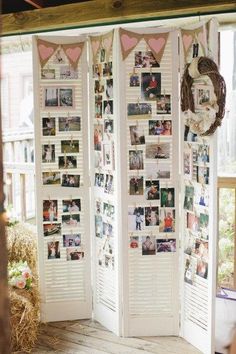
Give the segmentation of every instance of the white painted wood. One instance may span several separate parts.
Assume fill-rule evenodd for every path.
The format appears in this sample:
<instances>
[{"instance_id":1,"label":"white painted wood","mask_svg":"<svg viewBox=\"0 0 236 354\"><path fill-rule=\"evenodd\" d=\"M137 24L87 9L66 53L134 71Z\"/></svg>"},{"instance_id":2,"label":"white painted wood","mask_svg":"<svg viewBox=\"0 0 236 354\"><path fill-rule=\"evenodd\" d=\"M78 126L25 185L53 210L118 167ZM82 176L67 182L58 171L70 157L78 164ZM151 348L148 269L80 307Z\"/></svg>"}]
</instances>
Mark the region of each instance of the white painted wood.
<instances>
[{"instance_id":1,"label":"white painted wood","mask_svg":"<svg viewBox=\"0 0 236 354\"><path fill-rule=\"evenodd\" d=\"M88 194L89 182L87 164L88 159L87 118L87 73L86 50L84 50L80 60L78 68L79 76L78 80L40 80L40 69L37 50L37 37L34 37L33 41L34 69L34 86L35 126L35 148L37 208L37 217L39 260L41 303L41 320L47 322L68 319L90 318L92 313L91 294L91 270L90 266L91 258L90 254L89 223L89 199ZM72 86L75 88L75 106L71 114L81 117L81 132L58 132L58 117L66 117L69 109L51 110L51 117L56 116L56 136L42 136L42 117L48 117L48 112L43 108L42 99L42 87L51 85ZM78 139L80 150L77 159L77 169L69 170L69 172L80 174L80 188L74 188L60 187L60 185L54 186L42 185L42 171L51 171L54 169L58 171L58 156L60 153L60 142L64 139ZM61 221L62 205L62 199L72 200L71 199L81 199L80 224L74 229L62 227L62 231L60 236L43 236L43 200L54 199L58 200L58 221ZM79 261L66 261L66 249L63 245L62 234L73 233L81 233L81 251L85 251L85 256L83 260ZM56 163L50 163L46 166L42 164L41 158L42 154L41 145L55 142ZM60 259L47 260L47 242L54 241L59 241L61 254ZM62 44L75 43L86 39L83 37L49 37L39 37L50 42ZM50 66L50 60L46 67Z\"/></svg>"}]
</instances>

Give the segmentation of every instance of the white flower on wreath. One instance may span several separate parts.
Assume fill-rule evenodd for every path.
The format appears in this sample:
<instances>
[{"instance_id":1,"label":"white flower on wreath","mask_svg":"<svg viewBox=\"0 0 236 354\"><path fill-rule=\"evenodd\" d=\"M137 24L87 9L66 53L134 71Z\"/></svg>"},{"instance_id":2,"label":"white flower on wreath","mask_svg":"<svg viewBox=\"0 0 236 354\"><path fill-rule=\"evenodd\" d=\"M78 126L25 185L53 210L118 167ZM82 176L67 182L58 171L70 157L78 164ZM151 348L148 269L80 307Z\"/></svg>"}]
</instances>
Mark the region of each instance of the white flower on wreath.
<instances>
[{"instance_id":1,"label":"white flower on wreath","mask_svg":"<svg viewBox=\"0 0 236 354\"><path fill-rule=\"evenodd\" d=\"M216 117L216 114L218 110L218 106L215 104L208 104L210 103L203 105L204 109L196 113L195 113L188 109L188 110L184 112L185 124L185 125L189 126L190 130L195 134L200 135L204 134L211 126L215 121Z\"/></svg>"}]
</instances>

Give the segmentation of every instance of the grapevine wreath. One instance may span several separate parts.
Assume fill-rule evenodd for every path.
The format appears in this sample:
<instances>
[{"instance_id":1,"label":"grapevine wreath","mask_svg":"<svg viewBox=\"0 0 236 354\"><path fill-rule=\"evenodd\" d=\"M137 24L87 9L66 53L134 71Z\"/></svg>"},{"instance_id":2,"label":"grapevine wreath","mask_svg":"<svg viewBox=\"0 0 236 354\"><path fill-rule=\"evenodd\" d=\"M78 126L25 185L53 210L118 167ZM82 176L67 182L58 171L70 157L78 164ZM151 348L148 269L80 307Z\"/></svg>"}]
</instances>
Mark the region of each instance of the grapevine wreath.
<instances>
[{"instance_id":1,"label":"grapevine wreath","mask_svg":"<svg viewBox=\"0 0 236 354\"><path fill-rule=\"evenodd\" d=\"M218 126L220 126L225 112L226 87L224 79L220 74L216 63L211 59L207 57L198 57L193 59L191 63L186 65L182 80L181 89L181 109L184 113L185 119L185 123L190 129L194 133L201 136L208 136L213 134ZM211 81L214 91L214 98L210 101L202 105L203 110L195 112L195 105L192 87L195 79L201 78L201 76L208 76Z\"/></svg>"}]
</instances>

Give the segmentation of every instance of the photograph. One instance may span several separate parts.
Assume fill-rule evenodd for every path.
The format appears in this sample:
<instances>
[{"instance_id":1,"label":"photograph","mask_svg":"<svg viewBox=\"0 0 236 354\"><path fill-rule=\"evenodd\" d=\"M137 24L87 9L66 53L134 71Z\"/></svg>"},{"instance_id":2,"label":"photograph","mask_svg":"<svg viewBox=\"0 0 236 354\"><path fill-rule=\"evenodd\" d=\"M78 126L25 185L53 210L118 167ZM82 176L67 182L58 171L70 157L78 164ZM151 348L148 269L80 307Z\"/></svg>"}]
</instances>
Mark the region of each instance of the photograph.
<instances>
[{"instance_id":1,"label":"photograph","mask_svg":"<svg viewBox=\"0 0 236 354\"><path fill-rule=\"evenodd\" d=\"M144 168L143 155L143 151L141 150L129 150L129 169L132 170L143 170Z\"/></svg>"},{"instance_id":2,"label":"photograph","mask_svg":"<svg viewBox=\"0 0 236 354\"><path fill-rule=\"evenodd\" d=\"M104 122L104 133L108 134L112 134L114 132L114 128L113 127L114 123L113 120L109 119L105 119Z\"/></svg>"},{"instance_id":3,"label":"photograph","mask_svg":"<svg viewBox=\"0 0 236 354\"><path fill-rule=\"evenodd\" d=\"M60 79L66 79L64 80L71 79L78 79L78 70L73 69L73 67L68 65L62 65L64 66L60 66Z\"/></svg>"},{"instance_id":4,"label":"photograph","mask_svg":"<svg viewBox=\"0 0 236 354\"><path fill-rule=\"evenodd\" d=\"M96 64L92 66L93 72L93 78L100 79L102 74L102 64Z\"/></svg>"},{"instance_id":5,"label":"photograph","mask_svg":"<svg viewBox=\"0 0 236 354\"><path fill-rule=\"evenodd\" d=\"M107 115L109 115L113 114L113 100L104 100L103 103L103 113Z\"/></svg>"},{"instance_id":6,"label":"photograph","mask_svg":"<svg viewBox=\"0 0 236 354\"><path fill-rule=\"evenodd\" d=\"M197 239L196 238L194 247L193 252L198 258L202 258L204 261L208 261L209 254L208 251L208 241L206 241L199 239Z\"/></svg>"},{"instance_id":7,"label":"photograph","mask_svg":"<svg viewBox=\"0 0 236 354\"><path fill-rule=\"evenodd\" d=\"M213 97L213 86L207 85L202 85L198 84L200 85L195 85L194 89L195 95L195 108L203 108L203 106L209 104Z\"/></svg>"},{"instance_id":8,"label":"photograph","mask_svg":"<svg viewBox=\"0 0 236 354\"><path fill-rule=\"evenodd\" d=\"M197 142L198 137L196 136L198 135L192 132L191 131L189 127L190 126L185 125L184 136L184 141L193 142Z\"/></svg>"},{"instance_id":9,"label":"photograph","mask_svg":"<svg viewBox=\"0 0 236 354\"><path fill-rule=\"evenodd\" d=\"M51 241L53 242L49 242L47 243L48 251L48 259L58 259L60 258L60 254L59 241Z\"/></svg>"},{"instance_id":10,"label":"photograph","mask_svg":"<svg viewBox=\"0 0 236 354\"><path fill-rule=\"evenodd\" d=\"M185 269L184 278L185 282L191 285L193 285L194 279L194 277L196 273L197 263L197 259L193 257L189 256L186 256L185 259L186 259L185 264Z\"/></svg>"},{"instance_id":11,"label":"photograph","mask_svg":"<svg viewBox=\"0 0 236 354\"><path fill-rule=\"evenodd\" d=\"M129 240L129 248L133 249L138 248L139 248L139 237L137 236L131 236Z\"/></svg>"},{"instance_id":12,"label":"photograph","mask_svg":"<svg viewBox=\"0 0 236 354\"><path fill-rule=\"evenodd\" d=\"M95 118L102 118L102 101L98 101L100 102L95 102L95 106L94 110L95 114Z\"/></svg>"},{"instance_id":13,"label":"photograph","mask_svg":"<svg viewBox=\"0 0 236 354\"><path fill-rule=\"evenodd\" d=\"M95 124L94 127L94 150L97 151L101 151L102 149L103 132L103 125L99 124Z\"/></svg>"},{"instance_id":14,"label":"photograph","mask_svg":"<svg viewBox=\"0 0 236 354\"><path fill-rule=\"evenodd\" d=\"M63 247L77 247L81 246L81 234L63 234Z\"/></svg>"},{"instance_id":15,"label":"photograph","mask_svg":"<svg viewBox=\"0 0 236 354\"><path fill-rule=\"evenodd\" d=\"M57 78L56 77L55 69L43 69L45 68L41 69L41 79L49 80Z\"/></svg>"},{"instance_id":16,"label":"photograph","mask_svg":"<svg viewBox=\"0 0 236 354\"><path fill-rule=\"evenodd\" d=\"M107 62L109 63L104 63L103 66L103 76L112 76L112 62Z\"/></svg>"},{"instance_id":17,"label":"photograph","mask_svg":"<svg viewBox=\"0 0 236 354\"><path fill-rule=\"evenodd\" d=\"M104 174L100 173L95 173L95 181L94 185L97 187L104 187Z\"/></svg>"},{"instance_id":18,"label":"photograph","mask_svg":"<svg viewBox=\"0 0 236 354\"><path fill-rule=\"evenodd\" d=\"M176 252L176 239L170 239L167 238L163 239L156 239L156 249L157 253L164 252Z\"/></svg>"},{"instance_id":19,"label":"photograph","mask_svg":"<svg viewBox=\"0 0 236 354\"><path fill-rule=\"evenodd\" d=\"M97 214L101 214L102 210L102 201L100 200L96 200L95 203L95 211Z\"/></svg>"},{"instance_id":20,"label":"photograph","mask_svg":"<svg viewBox=\"0 0 236 354\"><path fill-rule=\"evenodd\" d=\"M65 132L80 131L81 129L81 118L77 116L69 116L65 117L59 117L59 132Z\"/></svg>"},{"instance_id":21,"label":"photograph","mask_svg":"<svg viewBox=\"0 0 236 354\"><path fill-rule=\"evenodd\" d=\"M42 163L51 163L55 162L55 145L53 144L45 144L47 145L42 145Z\"/></svg>"},{"instance_id":22,"label":"photograph","mask_svg":"<svg viewBox=\"0 0 236 354\"><path fill-rule=\"evenodd\" d=\"M157 110L156 113L159 114L171 114L171 96L169 95L157 95L156 98L156 106Z\"/></svg>"},{"instance_id":23,"label":"photograph","mask_svg":"<svg viewBox=\"0 0 236 354\"><path fill-rule=\"evenodd\" d=\"M127 106L127 112L128 118L133 119L137 119L135 120L142 119L146 119L151 118L152 111L152 107L151 104L147 103L128 103Z\"/></svg>"},{"instance_id":24,"label":"photograph","mask_svg":"<svg viewBox=\"0 0 236 354\"><path fill-rule=\"evenodd\" d=\"M71 140L61 140L61 153L79 153L79 140L75 140L69 139Z\"/></svg>"},{"instance_id":25,"label":"photograph","mask_svg":"<svg viewBox=\"0 0 236 354\"><path fill-rule=\"evenodd\" d=\"M141 95L142 99L147 100L156 100L157 98L161 93L161 73L152 73L148 72L150 73L141 73Z\"/></svg>"},{"instance_id":26,"label":"photograph","mask_svg":"<svg viewBox=\"0 0 236 354\"><path fill-rule=\"evenodd\" d=\"M151 180L162 179L170 179L170 171L171 167L170 164L161 163L157 163L154 161L152 162L150 162L146 163L146 169L145 167L146 174L146 178Z\"/></svg>"},{"instance_id":27,"label":"photograph","mask_svg":"<svg viewBox=\"0 0 236 354\"><path fill-rule=\"evenodd\" d=\"M95 233L96 237L102 238L103 236L103 220L101 215L95 215Z\"/></svg>"},{"instance_id":28,"label":"photograph","mask_svg":"<svg viewBox=\"0 0 236 354\"><path fill-rule=\"evenodd\" d=\"M103 235L108 237L111 238L109 237L114 237L114 234L113 225L109 223L105 222L103 222Z\"/></svg>"},{"instance_id":29,"label":"photograph","mask_svg":"<svg viewBox=\"0 0 236 354\"><path fill-rule=\"evenodd\" d=\"M175 207L175 189L173 188L161 188L161 207Z\"/></svg>"},{"instance_id":30,"label":"photograph","mask_svg":"<svg viewBox=\"0 0 236 354\"><path fill-rule=\"evenodd\" d=\"M145 144L145 139L144 128L139 126L140 125L131 125L133 126L129 126L130 133L130 137L131 145L140 145Z\"/></svg>"},{"instance_id":31,"label":"photograph","mask_svg":"<svg viewBox=\"0 0 236 354\"><path fill-rule=\"evenodd\" d=\"M103 166L102 152L100 151L94 151L94 167L98 169L101 169Z\"/></svg>"},{"instance_id":32,"label":"photograph","mask_svg":"<svg viewBox=\"0 0 236 354\"><path fill-rule=\"evenodd\" d=\"M67 261L71 261L75 260L79 261L83 259L84 257L84 252L81 251L75 247L76 248L68 248L66 249Z\"/></svg>"},{"instance_id":33,"label":"photograph","mask_svg":"<svg viewBox=\"0 0 236 354\"><path fill-rule=\"evenodd\" d=\"M56 134L55 121L55 117L44 117L46 118L42 118L42 135L45 136L55 136Z\"/></svg>"},{"instance_id":34,"label":"photograph","mask_svg":"<svg viewBox=\"0 0 236 354\"><path fill-rule=\"evenodd\" d=\"M52 236L56 237L61 235L61 224L59 223L51 223L49 224L43 224L44 234L44 236Z\"/></svg>"},{"instance_id":35,"label":"photograph","mask_svg":"<svg viewBox=\"0 0 236 354\"><path fill-rule=\"evenodd\" d=\"M146 146L146 158L149 159L169 159L170 157L170 143L165 142L161 142L157 144L151 143L147 143Z\"/></svg>"},{"instance_id":36,"label":"photograph","mask_svg":"<svg viewBox=\"0 0 236 354\"><path fill-rule=\"evenodd\" d=\"M198 259L197 261L197 265L196 274L201 277L205 279L209 278L208 277L208 263L202 260L203 259Z\"/></svg>"},{"instance_id":37,"label":"photograph","mask_svg":"<svg viewBox=\"0 0 236 354\"><path fill-rule=\"evenodd\" d=\"M112 146L110 142L108 143L104 143L102 144L103 154L103 167L108 170L111 170L113 168L112 163Z\"/></svg>"},{"instance_id":38,"label":"photograph","mask_svg":"<svg viewBox=\"0 0 236 354\"><path fill-rule=\"evenodd\" d=\"M68 215L69 214L65 215L62 215L62 227L70 228L77 227L79 226L80 222L80 214L72 214Z\"/></svg>"},{"instance_id":39,"label":"photograph","mask_svg":"<svg viewBox=\"0 0 236 354\"><path fill-rule=\"evenodd\" d=\"M129 179L129 195L143 195L144 190L144 186L143 183L144 179L143 176L130 176Z\"/></svg>"},{"instance_id":40,"label":"photograph","mask_svg":"<svg viewBox=\"0 0 236 354\"><path fill-rule=\"evenodd\" d=\"M197 182L203 184L209 184L209 167L203 167L197 166Z\"/></svg>"},{"instance_id":41,"label":"photograph","mask_svg":"<svg viewBox=\"0 0 236 354\"><path fill-rule=\"evenodd\" d=\"M193 233L197 233L199 230L199 217L193 213L187 212L187 228L191 230Z\"/></svg>"},{"instance_id":42,"label":"photograph","mask_svg":"<svg viewBox=\"0 0 236 354\"><path fill-rule=\"evenodd\" d=\"M155 207L151 206L149 207L145 207L145 225L146 227L157 226L159 225L159 207Z\"/></svg>"},{"instance_id":43,"label":"photograph","mask_svg":"<svg viewBox=\"0 0 236 354\"><path fill-rule=\"evenodd\" d=\"M106 52L104 48L101 48L100 51L100 62L104 62L105 60L105 56Z\"/></svg>"},{"instance_id":44,"label":"photograph","mask_svg":"<svg viewBox=\"0 0 236 354\"><path fill-rule=\"evenodd\" d=\"M160 191L159 184L159 180L146 180L145 185L145 196L147 200L158 200L160 197Z\"/></svg>"},{"instance_id":45,"label":"photograph","mask_svg":"<svg viewBox=\"0 0 236 354\"><path fill-rule=\"evenodd\" d=\"M58 108L59 106L59 91L58 87L45 87L43 88L44 106L45 108L49 108L54 107Z\"/></svg>"},{"instance_id":46,"label":"photograph","mask_svg":"<svg viewBox=\"0 0 236 354\"><path fill-rule=\"evenodd\" d=\"M163 136L161 135L167 136L171 136L172 134L172 121L170 120L149 120L149 135L154 135Z\"/></svg>"},{"instance_id":47,"label":"photograph","mask_svg":"<svg viewBox=\"0 0 236 354\"><path fill-rule=\"evenodd\" d=\"M191 211L193 211L194 192L194 188L193 186L189 186L185 185L185 190L184 205L184 209Z\"/></svg>"},{"instance_id":48,"label":"photograph","mask_svg":"<svg viewBox=\"0 0 236 354\"><path fill-rule=\"evenodd\" d=\"M175 211L174 209L164 208L165 209L160 209L160 224L159 231L162 232L168 233L169 232L175 232Z\"/></svg>"},{"instance_id":49,"label":"photograph","mask_svg":"<svg viewBox=\"0 0 236 354\"><path fill-rule=\"evenodd\" d=\"M186 229L185 231L184 244L184 253L190 255L194 252L196 239L194 235L190 230Z\"/></svg>"},{"instance_id":50,"label":"photograph","mask_svg":"<svg viewBox=\"0 0 236 354\"><path fill-rule=\"evenodd\" d=\"M42 175L43 185L57 185L61 183L61 181L60 172L56 171L51 171L49 172L42 172Z\"/></svg>"},{"instance_id":51,"label":"photograph","mask_svg":"<svg viewBox=\"0 0 236 354\"><path fill-rule=\"evenodd\" d=\"M59 88L59 107L62 107L73 108L74 104L74 88L69 87L67 88Z\"/></svg>"},{"instance_id":52,"label":"photograph","mask_svg":"<svg viewBox=\"0 0 236 354\"><path fill-rule=\"evenodd\" d=\"M110 194L112 194L114 191L113 179L113 175L110 174L106 174L105 177L104 192Z\"/></svg>"},{"instance_id":53,"label":"photograph","mask_svg":"<svg viewBox=\"0 0 236 354\"><path fill-rule=\"evenodd\" d=\"M80 175L68 174L63 174L62 177L62 181L61 186L64 187L80 187Z\"/></svg>"},{"instance_id":54,"label":"photograph","mask_svg":"<svg viewBox=\"0 0 236 354\"><path fill-rule=\"evenodd\" d=\"M107 79L106 82L106 89L105 94L106 92L106 98L108 99L112 99L113 97L113 79Z\"/></svg>"},{"instance_id":55,"label":"photograph","mask_svg":"<svg viewBox=\"0 0 236 354\"><path fill-rule=\"evenodd\" d=\"M54 64L65 64L66 60L66 57L64 51L59 47L53 55L52 60Z\"/></svg>"},{"instance_id":56,"label":"photograph","mask_svg":"<svg viewBox=\"0 0 236 354\"><path fill-rule=\"evenodd\" d=\"M197 157L197 161L199 164L203 164L208 163L210 162L209 155L209 145L201 144L199 144L198 147Z\"/></svg>"},{"instance_id":57,"label":"photograph","mask_svg":"<svg viewBox=\"0 0 236 354\"><path fill-rule=\"evenodd\" d=\"M95 80L94 87L94 93L96 94L103 93L104 91L104 87L105 83L104 85L104 80Z\"/></svg>"},{"instance_id":58,"label":"photograph","mask_svg":"<svg viewBox=\"0 0 236 354\"><path fill-rule=\"evenodd\" d=\"M156 253L156 246L155 237L153 236L143 236L141 237L142 245L142 255L155 255Z\"/></svg>"},{"instance_id":59,"label":"photograph","mask_svg":"<svg viewBox=\"0 0 236 354\"><path fill-rule=\"evenodd\" d=\"M43 221L49 221L51 222L58 221L58 204L57 200L43 200Z\"/></svg>"},{"instance_id":60,"label":"photograph","mask_svg":"<svg viewBox=\"0 0 236 354\"><path fill-rule=\"evenodd\" d=\"M151 51L136 51L134 57L135 59L134 66L138 68L145 68L160 67L160 65L156 60Z\"/></svg>"},{"instance_id":61,"label":"photograph","mask_svg":"<svg viewBox=\"0 0 236 354\"><path fill-rule=\"evenodd\" d=\"M200 232L201 234L201 238L206 239L208 239L209 235L209 215L204 213L200 213L199 222Z\"/></svg>"},{"instance_id":62,"label":"photograph","mask_svg":"<svg viewBox=\"0 0 236 354\"><path fill-rule=\"evenodd\" d=\"M73 199L69 200L62 200L62 207L63 213L71 213L81 211L81 200L79 199Z\"/></svg>"},{"instance_id":63,"label":"photograph","mask_svg":"<svg viewBox=\"0 0 236 354\"><path fill-rule=\"evenodd\" d=\"M144 208L142 207L128 207L128 228L129 232L138 231L140 231L144 229Z\"/></svg>"},{"instance_id":64,"label":"photograph","mask_svg":"<svg viewBox=\"0 0 236 354\"><path fill-rule=\"evenodd\" d=\"M207 186L202 185L198 184L196 184L195 191L194 199L195 197L195 203L199 205L204 207L208 207L209 205L209 191L207 187Z\"/></svg>"},{"instance_id":65,"label":"photograph","mask_svg":"<svg viewBox=\"0 0 236 354\"><path fill-rule=\"evenodd\" d=\"M129 78L129 86L132 87L140 87L140 76L137 74L131 74Z\"/></svg>"},{"instance_id":66,"label":"photograph","mask_svg":"<svg viewBox=\"0 0 236 354\"><path fill-rule=\"evenodd\" d=\"M185 148L183 154L183 166L184 172L183 170L184 176L191 178L191 163L192 159L191 154L191 149L189 148Z\"/></svg>"},{"instance_id":67,"label":"photograph","mask_svg":"<svg viewBox=\"0 0 236 354\"><path fill-rule=\"evenodd\" d=\"M65 155L67 156L59 156L58 159L58 168L61 169L72 169L77 168L77 160L76 156L71 156Z\"/></svg>"},{"instance_id":68,"label":"photograph","mask_svg":"<svg viewBox=\"0 0 236 354\"><path fill-rule=\"evenodd\" d=\"M113 205L109 203L104 202L103 205L103 215L114 220L115 209L114 205Z\"/></svg>"}]
</instances>

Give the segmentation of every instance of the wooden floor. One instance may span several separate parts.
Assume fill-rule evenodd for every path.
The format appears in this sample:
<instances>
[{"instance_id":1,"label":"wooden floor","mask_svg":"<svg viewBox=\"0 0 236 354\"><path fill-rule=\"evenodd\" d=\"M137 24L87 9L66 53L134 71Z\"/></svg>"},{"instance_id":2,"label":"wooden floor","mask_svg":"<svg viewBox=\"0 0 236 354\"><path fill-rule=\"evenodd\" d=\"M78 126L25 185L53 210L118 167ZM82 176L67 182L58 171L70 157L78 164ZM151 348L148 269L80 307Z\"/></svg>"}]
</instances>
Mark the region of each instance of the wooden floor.
<instances>
[{"instance_id":1,"label":"wooden floor","mask_svg":"<svg viewBox=\"0 0 236 354\"><path fill-rule=\"evenodd\" d=\"M79 321L70 321L50 323L42 326L37 346L32 352L36 354L50 353L81 354L87 353L92 354L102 354L106 353L121 354L142 354L146 353L167 354L199 354L200 352L184 340L178 337L150 337L128 338L121 338L108 331L97 322L90 320L81 320Z\"/></svg>"}]
</instances>

